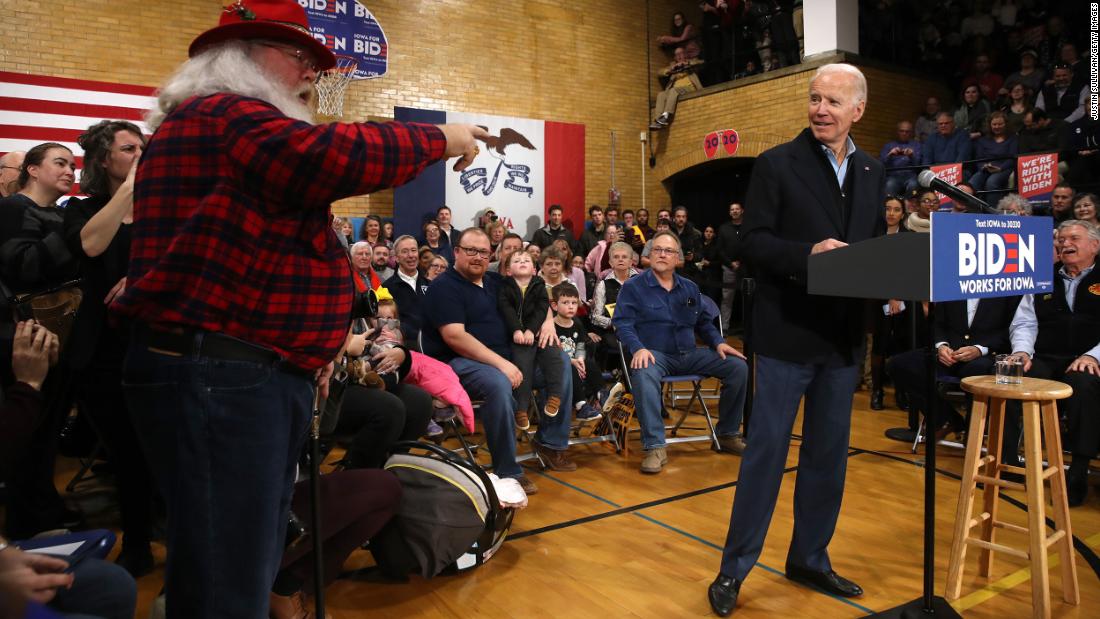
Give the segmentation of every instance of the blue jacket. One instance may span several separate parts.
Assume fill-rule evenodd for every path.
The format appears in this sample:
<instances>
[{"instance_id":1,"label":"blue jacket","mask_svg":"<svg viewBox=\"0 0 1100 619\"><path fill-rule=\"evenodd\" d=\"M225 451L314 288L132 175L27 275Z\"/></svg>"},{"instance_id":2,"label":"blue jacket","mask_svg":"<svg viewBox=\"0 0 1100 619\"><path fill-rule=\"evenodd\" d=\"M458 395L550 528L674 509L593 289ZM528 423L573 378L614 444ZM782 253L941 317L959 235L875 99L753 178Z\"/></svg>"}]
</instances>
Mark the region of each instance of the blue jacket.
<instances>
[{"instance_id":1,"label":"blue jacket","mask_svg":"<svg viewBox=\"0 0 1100 619\"><path fill-rule=\"evenodd\" d=\"M724 341L713 322L714 316L704 311L700 291L695 283L675 273L673 289L667 291L661 286L651 269L626 281L617 298L612 322L619 338L631 355L643 348L668 354L687 352L696 349L696 331L707 344L713 348Z\"/></svg>"}]
</instances>

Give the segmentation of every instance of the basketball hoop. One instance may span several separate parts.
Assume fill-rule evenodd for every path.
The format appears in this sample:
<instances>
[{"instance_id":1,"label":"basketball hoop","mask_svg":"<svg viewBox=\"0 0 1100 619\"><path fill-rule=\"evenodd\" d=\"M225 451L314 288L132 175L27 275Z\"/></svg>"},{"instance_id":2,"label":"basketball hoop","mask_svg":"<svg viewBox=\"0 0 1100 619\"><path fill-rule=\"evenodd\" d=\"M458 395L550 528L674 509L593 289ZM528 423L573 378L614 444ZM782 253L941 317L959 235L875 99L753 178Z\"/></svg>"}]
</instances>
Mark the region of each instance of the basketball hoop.
<instances>
[{"instance_id":1,"label":"basketball hoop","mask_svg":"<svg viewBox=\"0 0 1100 619\"><path fill-rule=\"evenodd\" d=\"M352 79L357 69L357 60L353 57L338 55L335 67L319 74L316 80L315 85L317 96L317 114L332 117L342 117L344 96L348 85Z\"/></svg>"}]
</instances>

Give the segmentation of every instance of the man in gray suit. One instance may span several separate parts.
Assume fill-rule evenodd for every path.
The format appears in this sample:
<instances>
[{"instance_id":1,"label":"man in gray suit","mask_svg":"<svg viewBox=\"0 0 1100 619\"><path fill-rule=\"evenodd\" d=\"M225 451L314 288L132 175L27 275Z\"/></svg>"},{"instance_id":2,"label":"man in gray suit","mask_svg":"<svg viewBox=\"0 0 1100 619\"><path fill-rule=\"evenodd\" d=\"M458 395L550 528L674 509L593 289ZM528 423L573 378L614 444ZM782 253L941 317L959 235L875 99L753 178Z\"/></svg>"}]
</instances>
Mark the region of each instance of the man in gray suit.
<instances>
[{"instance_id":1,"label":"man in gray suit","mask_svg":"<svg viewBox=\"0 0 1100 619\"><path fill-rule=\"evenodd\" d=\"M786 577L844 597L860 596L863 589L833 572L827 552L839 513L845 478L852 399L861 352L863 301L807 294L808 256L840 248L876 235L884 188L884 171L877 159L857 148L849 136L851 125L862 117L866 104L867 82L860 71L847 63L821 66L809 82L809 126L798 137L757 157L745 201L743 255L753 265L757 286L752 326L757 356L754 408L719 575L707 590L712 609L722 617L733 611L741 584L758 559L775 506L787 458L790 434L803 396L805 409L794 499L795 527L786 562Z\"/></svg>"}]
</instances>

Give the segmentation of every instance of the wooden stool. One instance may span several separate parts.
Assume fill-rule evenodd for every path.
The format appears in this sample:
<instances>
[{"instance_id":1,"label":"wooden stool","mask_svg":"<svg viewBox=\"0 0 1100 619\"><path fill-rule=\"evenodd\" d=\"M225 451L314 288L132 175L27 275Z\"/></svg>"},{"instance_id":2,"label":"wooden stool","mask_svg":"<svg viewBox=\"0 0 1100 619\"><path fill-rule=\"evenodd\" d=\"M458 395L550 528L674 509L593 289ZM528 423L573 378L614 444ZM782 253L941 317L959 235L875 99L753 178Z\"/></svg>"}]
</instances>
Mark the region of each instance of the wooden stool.
<instances>
[{"instance_id":1,"label":"wooden stool","mask_svg":"<svg viewBox=\"0 0 1100 619\"><path fill-rule=\"evenodd\" d=\"M1072 395L1072 389L1063 383L1025 377L1019 385L997 384L994 376L976 376L962 379L962 388L974 396L954 532L945 597L952 601L960 596L965 555L968 544L981 548L979 574L988 579L992 567L994 550L1031 560L1033 617L1050 617L1050 602L1047 553L1049 547L1056 544L1060 557L1064 600L1071 604L1079 604L1075 557L1066 494L1059 425L1055 401ZM1005 400L1022 401L1026 464L1024 468L1000 464ZM1027 491L1027 528L997 520L998 487ZM1029 534L1029 545L1026 551L993 542L996 527ZM1044 482L1050 478L1053 513L1056 529L1052 535L1046 536ZM978 482L983 484L983 505L981 514L972 518L975 488ZM1000 479L1002 470L1025 475L1025 484ZM985 457L980 456L987 415L989 419L988 448ZM1043 467L1040 420L1045 431L1047 467ZM981 536L971 536L970 529L981 524Z\"/></svg>"}]
</instances>

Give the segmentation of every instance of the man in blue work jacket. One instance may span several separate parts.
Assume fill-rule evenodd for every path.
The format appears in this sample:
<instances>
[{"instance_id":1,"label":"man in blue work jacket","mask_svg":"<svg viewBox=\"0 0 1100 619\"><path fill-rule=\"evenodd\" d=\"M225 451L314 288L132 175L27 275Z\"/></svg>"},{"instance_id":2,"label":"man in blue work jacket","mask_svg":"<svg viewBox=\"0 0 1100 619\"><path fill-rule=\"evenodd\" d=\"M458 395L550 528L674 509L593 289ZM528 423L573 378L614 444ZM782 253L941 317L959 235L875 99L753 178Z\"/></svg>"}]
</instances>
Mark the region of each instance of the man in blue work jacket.
<instances>
[{"instance_id":1,"label":"man in blue work jacket","mask_svg":"<svg viewBox=\"0 0 1100 619\"><path fill-rule=\"evenodd\" d=\"M684 257L676 234L666 231L654 235L650 252L651 269L627 281L619 292L612 324L631 358L630 369L637 416L640 424L645 455L640 468L643 473L658 474L667 462L664 426L661 415L661 379L666 376L696 374L718 378L722 384L719 407L720 417L716 430L723 448L740 440L738 434L746 395L747 365L742 354L724 341L714 323L717 312L705 311L698 285L674 272ZM696 332L710 348L696 347Z\"/></svg>"}]
</instances>

